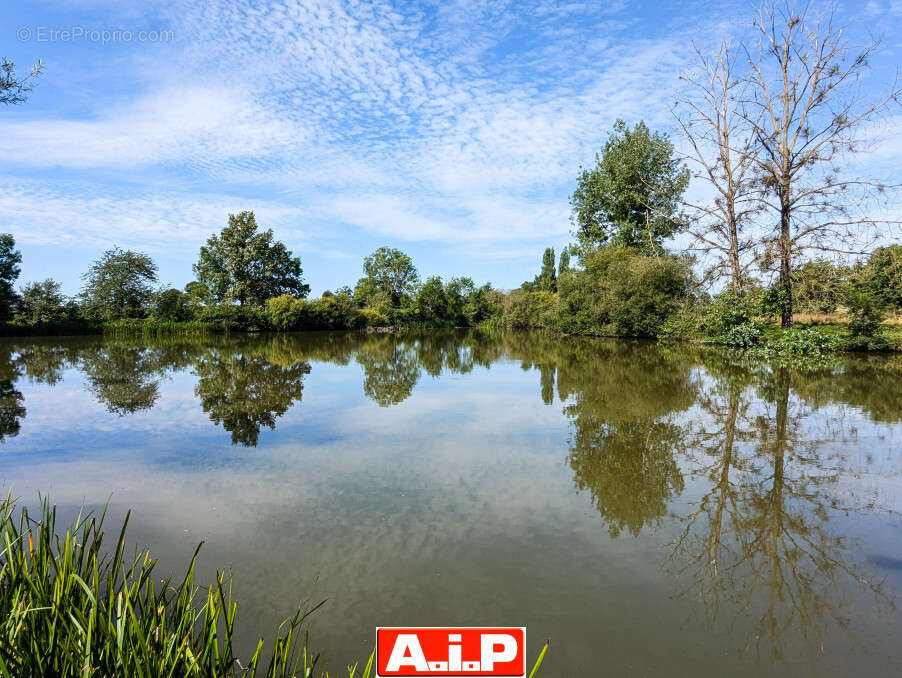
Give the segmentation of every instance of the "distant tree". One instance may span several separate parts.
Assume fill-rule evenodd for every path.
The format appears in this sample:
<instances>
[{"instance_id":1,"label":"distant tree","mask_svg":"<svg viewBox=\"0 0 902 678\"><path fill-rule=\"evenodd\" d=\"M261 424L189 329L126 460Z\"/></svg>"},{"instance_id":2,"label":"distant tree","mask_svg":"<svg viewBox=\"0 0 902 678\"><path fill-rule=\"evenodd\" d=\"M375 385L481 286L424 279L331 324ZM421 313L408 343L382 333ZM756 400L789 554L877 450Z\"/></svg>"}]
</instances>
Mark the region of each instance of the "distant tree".
<instances>
[{"instance_id":1,"label":"distant tree","mask_svg":"<svg viewBox=\"0 0 902 678\"><path fill-rule=\"evenodd\" d=\"M882 300L884 306L893 309L902 309L902 245L891 245L876 249L870 256L865 267L870 285L874 291Z\"/></svg>"},{"instance_id":2,"label":"distant tree","mask_svg":"<svg viewBox=\"0 0 902 678\"><path fill-rule=\"evenodd\" d=\"M890 103L899 100L902 89L897 86L879 98L864 97L861 87L875 42L858 51L850 51L842 29L835 24L832 9L820 18L811 3L796 7L790 2L766 4L754 24L758 43L745 49L749 70L747 90L743 102L744 115L756 139L755 168L769 194L768 205L776 216L775 228L767 239L773 262L777 265L782 296L781 325L790 326L793 321L792 274L795 262L806 251L816 250L846 253L859 251L866 230L879 224L865 203L885 188L846 172L848 154L861 150L862 133Z\"/></svg>"},{"instance_id":3,"label":"distant tree","mask_svg":"<svg viewBox=\"0 0 902 678\"><path fill-rule=\"evenodd\" d=\"M419 281L417 270L409 256L397 249L386 247L381 247L364 259L363 268L365 276L358 281L354 293L355 300L369 306L378 307L386 304L393 308L399 308L403 298L412 296Z\"/></svg>"},{"instance_id":4,"label":"distant tree","mask_svg":"<svg viewBox=\"0 0 902 678\"><path fill-rule=\"evenodd\" d=\"M49 278L43 281L29 283L22 289L21 300L18 315L20 321L29 324L58 321L63 319L67 316L66 299L62 292L60 283Z\"/></svg>"},{"instance_id":5,"label":"distant tree","mask_svg":"<svg viewBox=\"0 0 902 678\"><path fill-rule=\"evenodd\" d=\"M3 232L0 236L0 321L10 319L18 300L14 287L15 282L20 274L21 253L15 249L15 241L13 235Z\"/></svg>"},{"instance_id":6,"label":"distant tree","mask_svg":"<svg viewBox=\"0 0 902 678\"><path fill-rule=\"evenodd\" d=\"M447 320L452 315L448 297L440 276L431 276L419 289L415 301L415 307L418 318L424 322Z\"/></svg>"},{"instance_id":7,"label":"distant tree","mask_svg":"<svg viewBox=\"0 0 902 678\"><path fill-rule=\"evenodd\" d=\"M157 279L157 266L148 255L115 247L106 251L91 267L83 277L85 281L81 296L85 312L91 317L107 320L140 317L145 315L152 293L152 285Z\"/></svg>"},{"instance_id":8,"label":"distant tree","mask_svg":"<svg viewBox=\"0 0 902 678\"><path fill-rule=\"evenodd\" d=\"M559 259L558 274L559 276L570 270L570 253L569 248L565 248L565 249L561 251Z\"/></svg>"},{"instance_id":9,"label":"distant tree","mask_svg":"<svg viewBox=\"0 0 902 678\"><path fill-rule=\"evenodd\" d=\"M676 233L683 226L677 214L678 205L689 181L689 172L674 155L674 146L665 134L652 133L642 121L630 129L624 121L618 119L593 168L583 169L578 178L578 186L571 198L576 234L582 245L592 246L609 242L651 253L660 251L662 240Z\"/></svg>"},{"instance_id":10,"label":"distant tree","mask_svg":"<svg viewBox=\"0 0 902 678\"><path fill-rule=\"evenodd\" d=\"M208 304L211 299L209 288L203 283L196 281L191 281L185 285L184 291L188 298L191 305L195 307L199 307Z\"/></svg>"},{"instance_id":11,"label":"distant tree","mask_svg":"<svg viewBox=\"0 0 902 678\"><path fill-rule=\"evenodd\" d=\"M170 288L158 291L153 297L151 314L155 319L168 322L178 322L190 320L193 315L190 295L175 288Z\"/></svg>"},{"instance_id":12,"label":"distant tree","mask_svg":"<svg viewBox=\"0 0 902 678\"><path fill-rule=\"evenodd\" d=\"M808 311L827 313L834 312L843 301L847 293L847 288L851 270L848 266L836 266L831 262L823 260L812 260L805 263L793 272L793 297L798 308Z\"/></svg>"},{"instance_id":13,"label":"distant tree","mask_svg":"<svg viewBox=\"0 0 902 678\"><path fill-rule=\"evenodd\" d=\"M15 64L4 57L0 59L0 104L11 105L20 104L27 100L29 94L32 89L34 79L38 77L43 69L43 62L39 61L33 66L28 75L22 76L15 74Z\"/></svg>"},{"instance_id":14,"label":"distant tree","mask_svg":"<svg viewBox=\"0 0 902 678\"><path fill-rule=\"evenodd\" d=\"M300 259L293 256L283 243L275 240L271 229L260 232L253 212L245 211L235 215L229 214L228 224L220 234L211 236L200 250L199 261L192 267L198 280L206 285L213 301L261 307L270 298L288 293L300 298L305 298L309 292L309 286L304 283Z\"/></svg>"},{"instance_id":15,"label":"distant tree","mask_svg":"<svg viewBox=\"0 0 902 678\"><path fill-rule=\"evenodd\" d=\"M540 290L555 292L556 288L557 277L555 267L555 253L554 248L550 247L545 249L543 256L542 267L537 282Z\"/></svg>"}]
</instances>

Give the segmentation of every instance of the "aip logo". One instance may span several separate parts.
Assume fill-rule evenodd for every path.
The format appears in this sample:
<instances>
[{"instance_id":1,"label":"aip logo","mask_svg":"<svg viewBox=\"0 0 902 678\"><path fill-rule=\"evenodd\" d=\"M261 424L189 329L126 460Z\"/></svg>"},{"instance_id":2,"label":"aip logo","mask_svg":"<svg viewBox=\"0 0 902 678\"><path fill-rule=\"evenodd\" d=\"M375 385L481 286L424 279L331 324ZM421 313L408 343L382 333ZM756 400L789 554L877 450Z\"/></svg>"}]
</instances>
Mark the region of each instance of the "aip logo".
<instances>
[{"instance_id":1,"label":"aip logo","mask_svg":"<svg viewBox=\"0 0 902 678\"><path fill-rule=\"evenodd\" d=\"M377 629L377 676L384 678L399 676L427 676L440 677L490 676L508 678L523 678L525 674L525 627L486 627L482 628L416 627L412 628L382 627Z\"/></svg>"}]
</instances>

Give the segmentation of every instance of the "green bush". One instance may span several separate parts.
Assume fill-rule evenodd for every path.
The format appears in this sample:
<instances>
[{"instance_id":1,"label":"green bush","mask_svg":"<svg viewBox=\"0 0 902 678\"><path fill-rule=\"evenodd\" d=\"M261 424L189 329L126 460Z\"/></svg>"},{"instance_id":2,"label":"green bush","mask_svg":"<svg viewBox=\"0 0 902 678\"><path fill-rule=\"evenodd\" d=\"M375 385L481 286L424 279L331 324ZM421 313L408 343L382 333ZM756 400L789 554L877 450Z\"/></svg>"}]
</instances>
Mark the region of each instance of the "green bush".
<instances>
[{"instance_id":1,"label":"green bush","mask_svg":"<svg viewBox=\"0 0 902 678\"><path fill-rule=\"evenodd\" d=\"M704 333L709 340L726 345L749 346L759 343L762 335L761 328L754 318L761 312L762 297L754 291L727 288L716 296L704 311L702 324Z\"/></svg>"},{"instance_id":2,"label":"green bush","mask_svg":"<svg viewBox=\"0 0 902 678\"><path fill-rule=\"evenodd\" d=\"M267 300L265 311L267 319L272 328L279 331L287 331L299 329L307 314L307 302L286 293Z\"/></svg>"},{"instance_id":3,"label":"green bush","mask_svg":"<svg viewBox=\"0 0 902 678\"><path fill-rule=\"evenodd\" d=\"M886 316L885 301L883 297L877 294L866 284L853 284L846 300L846 304L851 318L846 339L846 346L851 350L883 350L887 348L887 343L883 335L882 323Z\"/></svg>"},{"instance_id":4,"label":"green bush","mask_svg":"<svg viewBox=\"0 0 902 678\"><path fill-rule=\"evenodd\" d=\"M307 316L300 329L340 330L345 329L356 329L364 326L365 319L360 310L348 294L336 294L308 302L307 309Z\"/></svg>"},{"instance_id":5,"label":"green bush","mask_svg":"<svg viewBox=\"0 0 902 678\"><path fill-rule=\"evenodd\" d=\"M558 329L560 325L560 301L558 296L552 292L544 291L529 292L522 290L513 290L509 296L503 312L502 322L505 326L519 328L527 327L554 330Z\"/></svg>"},{"instance_id":6,"label":"green bush","mask_svg":"<svg viewBox=\"0 0 902 678\"><path fill-rule=\"evenodd\" d=\"M359 310L363 320L363 326L368 327L385 327L390 326L390 322L387 317L376 309L367 308Z\"/></svg>"},{"instance_id":7,"label":"green bush","mask_svg":"<svg viewBox=\"0 0 902 678\"><path fill-rule=\"evenodd\" d=\"M633 249L604 246L581 252L582 268L565 271L558 279L558 289L561 301L559 328L572 333L611 333L623 336L656 337L665 331L667 321L678 313L688 298L692 280L691 260L670 255L652 256L640 255Z\"/></svg>"},{"instance_id":8,"label":"green bush","mask_svg":"<svg viewBox=\"0 0 902 678\"><path fill-rule=\"evenodd\" d=\"M248 307L224 303L204 307L199 314L198 320L211 326L214 330L226 332L239 331L259 331L269 329L269 322L264 312Z\"/></svg>"},{"instance_id":9,"label":"green bush","mask_svg":"<svg viewBox=\"0 0 902 678\"><path fill-rule=\"evenodd\" d=\"M842 346L842 339L837 335L818 328L793 328L782 330L764 344L760 351L762 356L769 359L788 360L817 361L832 357Z\"/></svg>"}]
</instances>

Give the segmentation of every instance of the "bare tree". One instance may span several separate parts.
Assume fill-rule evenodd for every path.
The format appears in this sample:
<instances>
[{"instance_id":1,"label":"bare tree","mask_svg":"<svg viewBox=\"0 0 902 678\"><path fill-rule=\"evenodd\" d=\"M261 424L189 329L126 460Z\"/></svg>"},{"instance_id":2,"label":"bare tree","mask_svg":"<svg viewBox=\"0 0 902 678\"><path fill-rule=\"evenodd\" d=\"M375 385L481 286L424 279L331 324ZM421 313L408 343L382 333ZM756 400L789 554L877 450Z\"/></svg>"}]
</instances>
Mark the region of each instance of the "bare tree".
<instances>
[{"instance_id":1,"label":"bare tree","mask_svg":"<svg viewBox=\"0 0 902 678\"><path fill-rule=\"evenodd\" d=\"M4 57L0 59L0 104L10 105L23 103L26 99L33 86L34 79L38 77L43 69L43 62L39 61L34 65L27 76L20 76L15 73L15 64Z\"/></svg>"},{"instance_id":2,"label":"bare tree","mask_svg":"<svg viewBox=\"0 0 902 678\"><path fill-rule=\"evenodd\" d=\"M754 250L756 241L745 234L755 214L761 211L760 189L755 176L756 135L740 109L749 83L740 73L743 64L731 50L727 41L722 41L714 56L708 56L693 42L693 47L697 60L697 67L679 78L686 86L672 111L690 147L687 157L694 169L693 175L714 190L713 203L683 200L688 212L687 231L695 238L698 250L715 257L713 265L705 274L705 282L728 275L732 287L741 287L751 258L746 255Z\"/></svg>"},{"instance_id":3,"label":"bare tree","mask_svg":"<svg viewBox=\"0 0 902 678\"><path fill-rule=\"evenodd\" d=\"M865 247L861 239L873 237L881 224L897 223L873 218L868 201L883 194L885 188L872 181L846 175L840 167L850 154L863 149L862 138L868 127L889 104L899 101L902 90L896 83L887 94L874 100L860 91L870 57L878 45L875 41L858 51L850 49L843 37L843 30L834 25L833 10L818 18L808 6L799 10L790 1L765 7L754 22L757 44L744 46L748 64L748 91L743 102L744 119L752 126L757 146L755 165L765 190L766 203L778 216L775 232L766 239L779 266L779 278L782 294L781 325L791 326L793 309L791 278L794 259L803 251L812 249L847 254L860 253Z\"/></svg>"}]
</instances>

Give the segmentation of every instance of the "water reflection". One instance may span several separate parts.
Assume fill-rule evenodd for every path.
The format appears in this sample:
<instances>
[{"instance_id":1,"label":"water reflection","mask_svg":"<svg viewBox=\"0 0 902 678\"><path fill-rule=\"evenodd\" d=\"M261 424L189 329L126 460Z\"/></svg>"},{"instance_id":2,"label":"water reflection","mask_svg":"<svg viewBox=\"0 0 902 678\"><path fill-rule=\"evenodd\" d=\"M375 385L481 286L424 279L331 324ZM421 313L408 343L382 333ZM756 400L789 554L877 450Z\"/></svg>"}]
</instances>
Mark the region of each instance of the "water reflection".
<instances>
[{"instance_id":1,"label":"water reflection","mask_svg":"<svg viewBox=\"0 0 902 678\"><path fill-rule=\"evenodd\" d=\"M745 362L740 354L638 343L555 337L541 334L476 332L412 333L397 335L343 333L139 341L90 339L4 343L0 356L0 440L17 435L26 421L23 380L52 387L67 379L67 369L79 372L91 396L119 418L159 406L163 382L177 373L191 373L198 407L239 446L258 446L262 429L274 429L291 407L303 407L304 382L320 363L360 367L363 396L384 409L410 400L424 378L463 374L512 363L537 377L531 397L561 410L569 425L567 448L562 454L575 487L594 508L609 539L629 540L662 531L668 535L661 563L687 601L686 609L701 613L712 627L742 618L754 626L748 645L783 658L800 638L815 647L834 629L850 630L849 598L867 597L869 609L891 610L894 595L874 579L874 567L892 568L899 554L862 557L843 522L858 512L875 510L875 498L848 491L859 473L842 450L854 449L854 430L825 411L850 407L873 422L892 424L902 420L902 361L898 358L854 358L828 370L805 372Z\"/></svg>"},{"instance_id":2,"label":"water reflection","mask_svg":"<svg viewBox=\"0 0 902 678\"><path fill-rule=\"evenodd\" d=\"M193 362L193 370L198 379L194 392L212 421L230 432L232 443L256 447L262 425L274 430L277 419L302 398L304 376L310 372L310 365L290 353L268 350L273 348L272 344L260 346L217 347L204 350Z\"/></svg>"}]
</instances>

